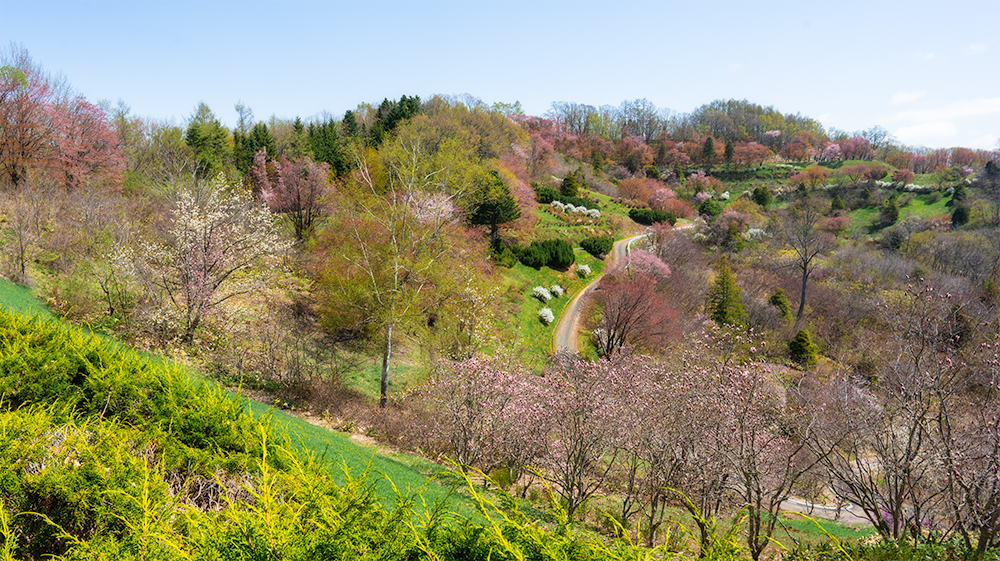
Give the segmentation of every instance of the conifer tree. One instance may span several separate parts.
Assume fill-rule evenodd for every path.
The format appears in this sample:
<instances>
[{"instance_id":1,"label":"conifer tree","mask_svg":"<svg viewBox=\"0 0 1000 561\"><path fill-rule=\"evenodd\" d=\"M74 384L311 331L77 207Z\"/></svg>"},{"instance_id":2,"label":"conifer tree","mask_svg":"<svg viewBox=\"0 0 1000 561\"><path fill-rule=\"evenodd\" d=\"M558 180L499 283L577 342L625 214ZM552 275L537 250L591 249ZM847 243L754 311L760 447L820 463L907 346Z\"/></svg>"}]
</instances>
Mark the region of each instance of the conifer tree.
<instances>
[{"instance_id":1,"label":"conifer tree","mask_svg":"<svg viewBox=\"0 0 1000 561\"><path fill-rule=\"evenodd\" d=\"M498 249L498 225L516 220L521 214L516 200L511 194L509 189L504 183L496 170L490 170L487 179L476 193L469 214L469 222L473 224L490 226L491 245L494 249Z\"/></svg>"},{"instance_id":2,"label":"conifer tree","mask_svg":"<svg viewBox=\"0 0 1000 561\"><path fill-rule=\"evenodd\" d=\"M795 338L788 343L788 349L793 361L797 362L807 370L815 366L818 362L816 345L811 342L811 338L807 330L799 330Z\"/></svg>"},{"instance_id":3,"label":"conifer tree","mask_svg":"<svg viewBox=\"0 0 1000 561\"><path fill-rule=\"evenodd\" d=\"M736 286L735 279L724 255L716 270L716 277L708 296L708 310L709 318L719 325L742 325L745 320L745 312L742 305L741 289Z\"/></svg>"}]
</instances>

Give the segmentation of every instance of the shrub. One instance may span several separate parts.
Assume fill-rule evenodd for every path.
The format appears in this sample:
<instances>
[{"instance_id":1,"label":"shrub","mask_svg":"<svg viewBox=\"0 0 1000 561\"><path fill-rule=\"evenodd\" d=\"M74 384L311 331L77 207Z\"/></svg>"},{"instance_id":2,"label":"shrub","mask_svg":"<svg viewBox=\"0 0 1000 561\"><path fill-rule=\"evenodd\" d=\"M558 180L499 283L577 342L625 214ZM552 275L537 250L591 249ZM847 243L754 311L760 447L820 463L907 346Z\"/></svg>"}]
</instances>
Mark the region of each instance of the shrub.
<instances>
[{"instance_id":1,"label":"shrub","mask_svg":"<svg viewBox=\"0 0 1000 561\"><path fill-rule=\"evenodd\" d=\"M549 257L547 265L553 268L565 268L571 265L575 262L575 256L572 246L564 240L559 240L553 239L544 241L541 245L547 250Z\"/></svg>"},{"instance_id":2,"label":"shrub","mask_svg":"<svg viewBox=\"0 0 1000 561\"><path fill-rule=\"evenodd\" d=\"M539 320L545 325L549 325L555 318L553 311L550 308L546 307L539 310L538 315Z\"/></svg>"},{"instance_id":3,"label":"shrub","mask_svg":"<svg viewBox=\"0 0 1000 561\"><path fill-rule=\"evenodd\" d=\"M598 259L603 259L612 250L614 241L612 237L602 236L600 237L590 237L583 239L580 243L580 247Z\"/></svg>"},{"instance_id":4,"label":"shrub","mask_svg":"<svg viewBox=\"0 0 1000 561\"><path fill-rule=\"evenodd\" d=\"M791 359L802 366L807 370L816 365L817 361L817 347L811 342L811 338L807 330L800 330L794 339L787 344Z\"/></svg>"},{"instance_id":5,"label":"shrub","mask_svg":"<svg viewBox=\"0 0 1000 561\"><path fill-rule=\"evenodd\" d=\"M591 269L588 265L582 264L576 268L576 272L579 277L584 278L591 274Z\"/></svg>"},{"instance_id":6,"label":"shrub","mask_svg":"<svg viewBox=\"0 0 1000 561\"><path fill-rule=\"evenodd\" d=\"M676 216L671 213L645 208L634 208L629 210L629 217L634 221L640 224L649 225L659 222L668 222L673 226L676 222Z\"/></svg>"},{"instance_id":7,"label":"shrub","mask_svg":"<svg viewBox=\"0 0 1000 561\"><path fill-rule=\"evenodd\" d=\"M702 202L698 207L698 212L701 214L711 216L717 216L723 211L724 207L721 202L720 202L710 198Z\"/></svg>"},{"instance_id":8,"label":"shrub","mask_svg":"<svg viewBox=\"0 0 1000 561\"><path fill-rule=\"evenodd\" d=\"M527 266L538 269L546 265L549 261L550 257L546 249L537 242L534 242L528 246L523 248L519 253L518 257L521 262Z\"/></svg>"},{"instance_id":9,"label":"shrub","mask_svg":"<svg viewBox=\"0 0 1000 561\"><path fill-rule=\"evenodd\" d=\"M542 286L533 287L532 296L537 299L544 303L549 301L553 297L549 290Z\"/></svg>"},{"instance_id":10,"label":"shrub","mask_svg":"<svg viewBox=\"0 0 1000 561\"><path fill-rule=\"evenodd\" d=\"M559 198L559 192L552 188L545 186L537 186L535 189L536 201L542 204L548 204Z\"/></svg>"},{"instance_id":11,"label":"shrub","mask_svg":"<svg viewBox=\"0 0 1000 561\"><path fill-rule=\"evenodd\" d=\"M565 289L560 285L557 284L550 287L549 290L551 292L552 296L557 298L562 297L565 293Z\"/></svg>"},{"instance_id":12,"label":"shrub","mask_svg":"<svg viewBox=\"0 0 1000 561\"><path fill-rule=\"evenodd\" d=\"M518 260L517 254L517 250L518 249L504 246L499 252L494 251L493 255L494 261L499 267L510 268L517 264Z\"/></svg>"}]
</instances>

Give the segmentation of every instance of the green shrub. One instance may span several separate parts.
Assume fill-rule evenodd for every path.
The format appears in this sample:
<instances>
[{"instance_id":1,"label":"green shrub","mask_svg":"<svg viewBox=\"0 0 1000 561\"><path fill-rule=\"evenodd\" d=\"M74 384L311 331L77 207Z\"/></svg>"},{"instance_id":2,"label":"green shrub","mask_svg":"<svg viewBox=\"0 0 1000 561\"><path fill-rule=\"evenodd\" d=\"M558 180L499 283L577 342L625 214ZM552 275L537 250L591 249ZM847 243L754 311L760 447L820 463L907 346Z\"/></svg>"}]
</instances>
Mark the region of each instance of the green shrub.
<instances>
[{"instance_id":1,"label":"green shrub","mask_svg":"<svg viewBox=\"0 0 1000 561\"><path fill-rule=\"evenodd\" d=\"M611 237L601 236L603 237L590 237L583 239L580 243L580 247L598 259L603 259L607 254L611 252L615 240Z\"/></svg>"},{"instance_id":2,"label":"green shrub","mask_svg":"<svg viewBox=\"0 0 1000 561\"><path fill-rule=\"evenodd\" d=\"M558 239L546 240L541 244L547 251L549 258L547 265L552 268L563 269L568 267L575 262L575 254L571 245L564 240Z\"/></svg>"},{"instance_id":3,"label":"green shrub","mask_svg":"<svg viewBox=\"0 0 1000 561\"><path fill-rule=\"evenodd\" d=\"M546 248L536 241L521 249L518 255L519 260L525 265L533 268L538 269L548 264L550 256Z\"/></svg>"},{"instance_id":4,"label":"green shrub","mask_svg":"<svg viewBox=\"0 0 1000 561\"><path fill-rule=\"evenodd\" d=\"M634 221L640 224L649 225L659 222L668 222L673 226L676 222L676 216L672 213L646 208L634 208L629 210L629 217Z\"/></svg>"},{"instance_id":5,"label":"green shrub","mask_svg":"<svg viewBox=\"0 0 1000 561\"><path fill-rule=\"evenodd\" d=\"M714 216L721 214L724 209L724 205L719 201L710 198L702 202L698 207L698 212L703 215Z\"/></svg>"},{"instance_id":6,"label":"green shrub","mask_svg":"<svg viewBox=\"0 0 1000 561\"><path fill-rule=\"evenodd\" d=\"M559 192L552 188L545 186L536 186L535 189L536 201L542 204L548 204L559 198Z\"/></svg>"},{"instance_id":7,"label":"green shrub","mask_svg":"<svg viewBox=\"0 0 1000 561\"><path fill-rule=\"evenodd\" d=\"M818 360L817 353L817 347L811 342L811 338L807 330L800 330L794 339L788 343L788 350L793 361L799 364L806 370L810 369L816 365Z\"/></svg>"},{"instance_id":8,"label":"green shrub","mask_svg":"<svg viewBox=\"0 0 1000 561\"><path fill-rule=\"evenodd\" d=\"M777 288L769 298L769 303L779 309L780 317L787 319L791 317L790 304L782 288Z\"/></svg>"}]
</instances>

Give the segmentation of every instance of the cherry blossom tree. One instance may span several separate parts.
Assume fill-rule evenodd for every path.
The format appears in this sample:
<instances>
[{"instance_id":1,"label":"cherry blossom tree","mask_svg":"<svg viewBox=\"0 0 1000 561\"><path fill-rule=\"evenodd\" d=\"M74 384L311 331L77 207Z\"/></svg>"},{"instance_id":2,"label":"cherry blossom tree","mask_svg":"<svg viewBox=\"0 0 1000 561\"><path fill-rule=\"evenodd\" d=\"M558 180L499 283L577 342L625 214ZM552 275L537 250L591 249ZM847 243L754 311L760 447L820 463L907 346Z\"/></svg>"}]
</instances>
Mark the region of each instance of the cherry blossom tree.
<instances>
[{"instance_id":1,"label":"cherry blossom tree","mask_svg":"<svg viewBox=\"0 0 1000 561\"><path fill-rule=\"evenodd\" d=\"M477 467L487 474L497 468L508 469L512 483L524 467L533 464L540 456L543 447L544 429L544 413L538 378L524 371L517 363L506 357L492 358L472 358L453 363L441 363L434 374L427 390L432 408L432 431L447 443L451 454L462 469Z\"/></svg>"},{"instance_id":2,"label":"cherry blossom tree","mask_svg":"<svg viewBox=\"0 0 1000 561\"><path fill-rule=\"evenodd\" d=\"M267 181L267 175L260 172L258 156L255 155L251 173L251 182L265 185L259 194L272 212L284 214L292 224L296 239L302 241L309 237L317 222L326 214L330 190L331 167L325 162L315 162L306 155L292 162L283 157L276 162L277 174L277 182ZM257 152L266 158L266 149Z\"/></svg>"},{"instance_id":3,"label":"cherry blossom tree","mask_svg":"<svg viewBox=\"0 0 1000 561\"><path fill-rule=\"evenodd\" d=\"M542 458L543 476L552 484L564 503L570 520L574 518L580 506L600 490L615 464L621 427L616 421L620 416L621 403L612 388L621 384L620 356L602 359L596 362L587 361L570 354L560 354L555 356L545 374L548 390L546 403L548 436L545 453Z\"/></svg>"},{"instance_id":4,"label":"cherry blossom tree","mask_svg":"<svg viewBox=\"0 0 1000 561\"><path fill-rule=\"evenodd\" d=\"M221 174L214 181L200 183L176 193L174 202L164 218L164 224L159 236L143 248L138 269L138 276L161 296L168 312L164 319L179 324L182 342L190 342L205 316L232 297L252 289L258 272L262 271L290 245L280 237L275 225L273 215L239 187L228 184Z\"/></svg>"}]
</instances>

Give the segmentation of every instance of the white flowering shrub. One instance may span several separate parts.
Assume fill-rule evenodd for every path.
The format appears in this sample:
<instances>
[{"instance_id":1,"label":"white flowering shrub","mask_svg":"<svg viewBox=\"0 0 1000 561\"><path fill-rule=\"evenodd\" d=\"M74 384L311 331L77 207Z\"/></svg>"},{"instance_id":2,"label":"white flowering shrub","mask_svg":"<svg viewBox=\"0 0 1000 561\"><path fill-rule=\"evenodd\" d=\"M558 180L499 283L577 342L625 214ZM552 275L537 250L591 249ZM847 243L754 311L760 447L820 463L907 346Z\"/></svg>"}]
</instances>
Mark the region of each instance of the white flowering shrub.
<instances>
[{"instance_id":1,"label":"white flowering shrub","mask_svg":"<svg viewBox=\"0 0 1000 561\"><path fill-rule=\"evenodd\" d=\"M743 239L747 241L759 241L767 237L765 230L758 228L750 228L742 234Z\"/></svg>"},{"instance_id":2,"label":"white flowering shrub","mask_svg":"<svg viewBox=\"0 0 1000 561\"><path fill-rule=\"evenodd\" d=\"M555 317L553 312L550 308L546 307L539 310L538 317L543 324L548 325L554 321Z\"/></svg>"},{"instance_id":3,"label":"white flowering shrub","mask_svg":"<svg viewBox=\"0 0 1000 561\"><path fill-rule=\"evenodd\" d=\"M588 265L582 264L577 266L576 271L577 275L583 278L588 277L591 273L591 269Z\"/></svg>"},{"instance_id":4,"label":"white flowering shrub","mask_svg":"<svg viewBox=\"0 0 1000 561\"><path fill-rule=\"evenodd\" d=\"M730 199L730 193L729 191L725 191L719 196L720 200L726 201Z\"/></svg>"},{"instance_id":5,"label":"white flowering shrub","mask_svg":"<svg viewBox=\"0 0 1000 561\"><path fill-rule=\"evenodd\" d=\"M532 296L537 299L544 303L549 301L553 297L549 290L542 286L533 287Z\"/></svg>"},{"instance_id":6,"label":"white flowering shrub","mask_svg":"<svg viewBox=\"0 0 1000 561\"><path fill-rule=\"evenodd\" d=\"M592 218L600 218L601 214L599 210L597 209L588 209L585 214L589 217Z\"/></svg>"},{"instance_id":7,"label":"white flowering shrub","mask_svg":"<svg viewBox=\"0 0 1000 561\"><path fill-rule=\"evenodd\" d=\"M557 284L550 287L549 290L553 297L557 298L562 297L565 293L564 288L560 285Z\"/></svg>"},{"instance_id":8,"label":"white flowering shrub","mask_svg":"<svg viewBox=\"0 0 1000 561\"><path fill-rule=\"evenodd\" d=\"M554 200L550 203L552 207L562 211L566 211L566 205L559 201Z\"/></svg>"},{"instance_id":9,"label":"white flowering shrub","mask_svg":"<svg viewBox=\"0 0 1000 561\"><path fill-rule=\"evenodd\" d=\"M200 193L189 190L180 191L168 215L170 222L159 238L145 244L137 260L136 274L159 298L165 307L177 309L163 316L164 321L176 321L184 341L190 341L201 320L215 308L232 297L253 290L258 276L276 263L278 257L290 247L290 242L284 239L276 225L274 215L248 192L228 184L221 172L213 183Z\"/></svg>"}]
</instances>

